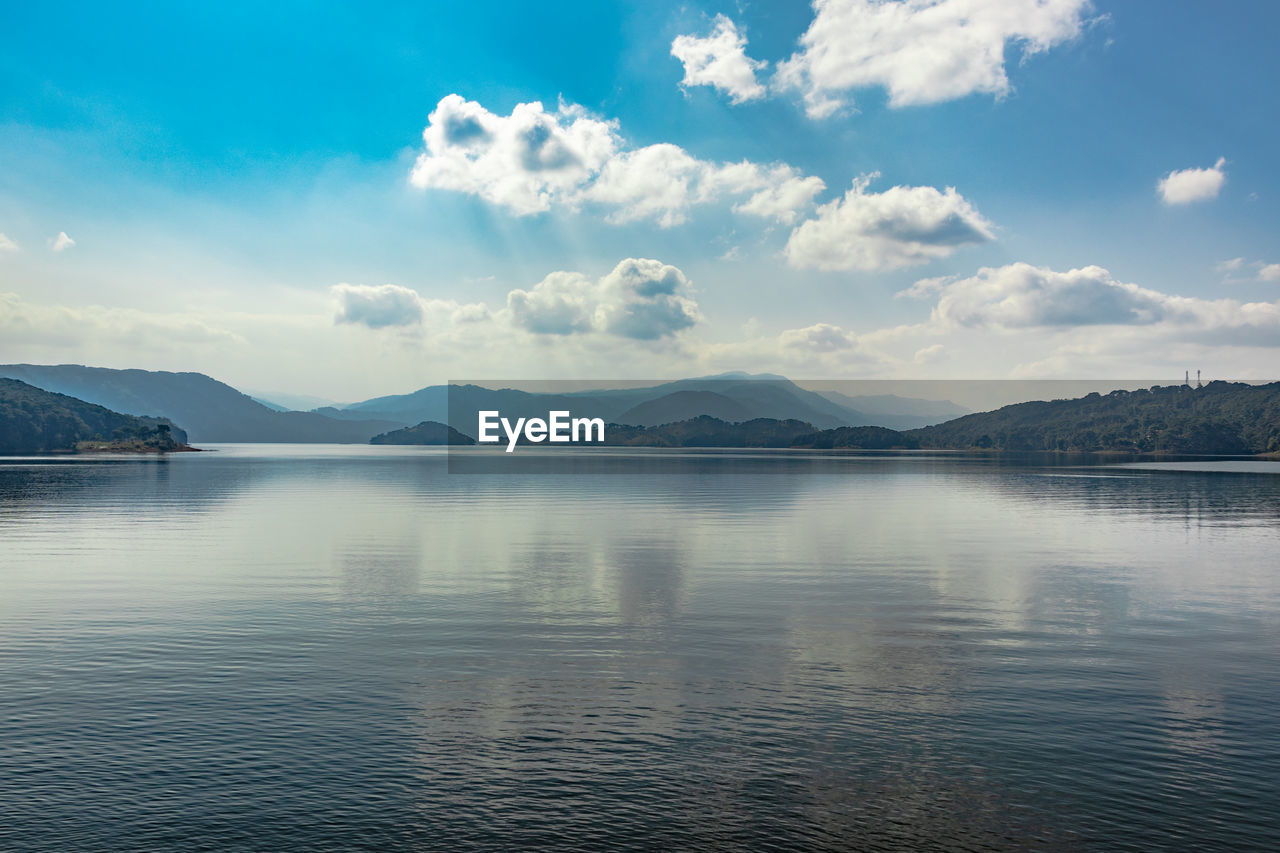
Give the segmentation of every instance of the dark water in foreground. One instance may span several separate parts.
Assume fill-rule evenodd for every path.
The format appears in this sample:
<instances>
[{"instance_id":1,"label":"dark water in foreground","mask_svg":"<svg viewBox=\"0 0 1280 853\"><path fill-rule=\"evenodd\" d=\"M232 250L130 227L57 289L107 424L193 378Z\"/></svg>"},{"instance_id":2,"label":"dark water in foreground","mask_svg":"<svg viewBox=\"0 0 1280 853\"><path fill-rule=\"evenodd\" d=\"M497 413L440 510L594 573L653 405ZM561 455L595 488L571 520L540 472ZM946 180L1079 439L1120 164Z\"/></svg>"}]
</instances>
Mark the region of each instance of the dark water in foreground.
<instances>
[{"instance_id":1,"label":"dark water in foreground","mask_svg":"<svg viewBox=\"0 0 1280 853\"><path fill-rule=\"evenodd\" d=\"M1273 848L1280 844L1280 477L1270 473L997 465L988 460L869 456L825 460L786 454L644 456L633 476L449 476L434 449L229 446L219 452L158 459L0 463L0 850L755 849Z\"/></svg>"}]
</instances>

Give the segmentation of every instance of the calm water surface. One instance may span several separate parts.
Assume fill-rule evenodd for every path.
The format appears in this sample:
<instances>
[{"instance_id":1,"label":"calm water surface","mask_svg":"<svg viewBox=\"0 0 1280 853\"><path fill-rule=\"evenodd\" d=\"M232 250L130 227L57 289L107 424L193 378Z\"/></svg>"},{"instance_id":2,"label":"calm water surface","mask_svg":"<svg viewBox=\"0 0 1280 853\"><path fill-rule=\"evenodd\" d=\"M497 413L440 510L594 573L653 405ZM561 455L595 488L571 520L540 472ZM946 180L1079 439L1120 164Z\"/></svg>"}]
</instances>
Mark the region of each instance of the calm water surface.
<instances>
[{"instance_id":1,"label":"calm water surface","mask_svg":"<svg viewBox=\"0 0 1280 853\"><path fill-rule=\"evenodd\" d=\"M0 461L0 849L26 850L900 849L908 844L951 849L1277 848L1280 833L1280 465L1087 468L939 457L868 455L643 453L609 457L611 475L449 475L442 452L430 448L223 446L219 452L148 458Z\"/></svg>"}]
</instances>

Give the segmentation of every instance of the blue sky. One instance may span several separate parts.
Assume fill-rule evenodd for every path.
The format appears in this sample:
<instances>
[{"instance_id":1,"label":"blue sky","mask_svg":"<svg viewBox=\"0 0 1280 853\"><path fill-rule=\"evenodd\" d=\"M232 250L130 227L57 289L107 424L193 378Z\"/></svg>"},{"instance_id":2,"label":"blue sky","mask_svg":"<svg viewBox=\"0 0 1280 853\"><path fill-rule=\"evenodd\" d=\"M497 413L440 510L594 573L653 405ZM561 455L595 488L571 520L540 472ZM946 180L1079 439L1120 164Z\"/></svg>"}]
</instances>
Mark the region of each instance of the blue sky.
<instances>
[{"instance_id":1,"label":"blue sky","mask_svg":"<svg viewBox=\"0 0 1280 853\"><path fill-rule=\"evenodd\" d=\"M240 386L354 399L459 377L676 376L738 368L811 376L1033 376L1180 375L1184 365L1222 376L1272 377L1280 343L1280 195L1277 43L1280 9L1271 3L1191 4L1050 0L1051 19L1032 2L832 0L820 13L799 3L386 5L222 4L216 6L31 4L7 10L0 56L0 359L202 371ZM737 38L755 83L744 101L723 85L694 84L672 46L681 36L703 46L717 32ZM564 132L563 158L521 173L519 153L495 141L488 155L443 128L474 113L491 139L527 139L512 110L535 101L552 152ZM955 64L946 74L921 75L917 44ZM822 51L863 57L858 67L821 65ZM1159 180L1182 171L1183 196L1158 191ZM422 135L435 111L442 142L430 151ZM819 96L842 102L821 116L806 108ZM1004 62L974 59L993 40ZM421 157L431 160L417 184L409 179ZM806 69L788 84L785 65Z\"/></svg>"}]
</instances>

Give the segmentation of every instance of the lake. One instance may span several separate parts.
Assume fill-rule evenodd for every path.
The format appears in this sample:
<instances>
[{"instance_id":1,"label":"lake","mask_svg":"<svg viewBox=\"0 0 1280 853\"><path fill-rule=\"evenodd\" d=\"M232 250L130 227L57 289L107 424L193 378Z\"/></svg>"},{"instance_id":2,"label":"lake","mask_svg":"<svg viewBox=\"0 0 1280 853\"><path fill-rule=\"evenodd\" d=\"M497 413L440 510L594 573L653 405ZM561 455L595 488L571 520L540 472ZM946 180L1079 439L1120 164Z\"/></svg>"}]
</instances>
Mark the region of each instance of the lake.
<instances>
[{"instance_id":1,"label":"lake","mask_svg":"<svg viewBox=\"0 0 1280 853\"><path fill-rule=\"evenodd\" d=\"M198 455L0 460L0 848L18 850L336 850L701 849L708 850L1277 848L1280 835L1280 464L1084 465L943 455L603 450L571 472L508 473L490 456L484 473L451 474L440 448L226 445Z\"/></svg>"}]
</instances>

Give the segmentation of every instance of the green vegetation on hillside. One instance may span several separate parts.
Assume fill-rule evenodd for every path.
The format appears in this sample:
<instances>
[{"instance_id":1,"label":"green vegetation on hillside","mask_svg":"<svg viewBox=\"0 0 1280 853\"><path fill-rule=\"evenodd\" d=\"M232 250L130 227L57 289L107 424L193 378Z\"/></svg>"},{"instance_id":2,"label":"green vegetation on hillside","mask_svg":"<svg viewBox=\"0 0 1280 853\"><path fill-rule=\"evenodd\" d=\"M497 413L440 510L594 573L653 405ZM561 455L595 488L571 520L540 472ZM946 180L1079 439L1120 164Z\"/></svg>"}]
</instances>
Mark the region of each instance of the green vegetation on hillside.
<instances>
[{"instance_id":1,"label":"green vegetation on hillside","mask_svg":"<svg viewBox=\"0 0 1280 853\"><path fill-rule=\"evenodd\" d=\"M864 426L862 427L843 427L799 436L791 443L791 447L817 449L917 449L920 445L918 439L905 433L882 427Z\"/></svg>"},{"instance_id":2,"label":"green vegetation on hillside","mask_svg":"<svg viewBox=\"0 0 1280 853\"><path fill-rule=\"evenodd\" d=\"M1193 454L1248 454L1280 451L1280 383L1261 385L1215 382L1198 389L1187 386L1160 386L1138 391L1115 391L1106 395L1093 394L1076 399L1020 403L905 433L924 447L960 449L979 448L1010 451L1157 452Z\"/></svg>"},{"instance_id":3,"label":"green vegetation on hillside","mask_svg":"<svg viewBox=\"0 0 1280 853\"><path fill-rule=\"evenodd\" d=\"M604 432L607 446L692 447L785 447L823 449L905 449L928 448L960 450L1214 454L1236 455L1280 452L1280 382L1267 385L1216 382L1199 389L1182 386L1169 386L1060 400L1019 403L989 412L968 415L945 423L902 432L882 427L842 427L819 431L803 421L762 418L736 423L704 416L648 428L610 424Z\"/></svg>"},{"instance_id":4,"label":"green vegetation on hillside","mask_svg":"<svg viewBox=\"0 0 1280 853\"><path fill-rule=\"evenodd\" d=\"M738 423L732 423L704 415L690 419L649 428L611 424L605 429L605 444L611 446L696 447L789 447L797 436L814 433L812 424L793 419L785 420L758 418Z\"/></svg>"},{"instance_id":5,"label":"green vegetation on hillside","mask_svg":"<svg viewBox=\"0 0 1280 853\"><path fill-rule=\"evenodd\" d=\"M75 398L42 390L19 380L0 379L0 453L68 452L78 450L163 452L184 449L186 434L167 421L121 414Z\"/></svg>"}]
</instances>

